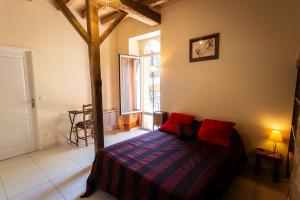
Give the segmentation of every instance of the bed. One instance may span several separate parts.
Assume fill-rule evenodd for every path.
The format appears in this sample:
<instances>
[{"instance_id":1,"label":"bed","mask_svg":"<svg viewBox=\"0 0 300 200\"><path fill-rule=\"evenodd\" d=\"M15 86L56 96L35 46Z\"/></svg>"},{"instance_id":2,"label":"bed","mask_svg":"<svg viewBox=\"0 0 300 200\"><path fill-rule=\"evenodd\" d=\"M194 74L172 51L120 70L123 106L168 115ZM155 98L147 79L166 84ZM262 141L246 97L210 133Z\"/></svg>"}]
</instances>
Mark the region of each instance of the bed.
<instances>
[{"instance_id":1,"label":"bed","mask_svg":"<svg viewBox=\"0 0 300 200\"><path fill-rule=\"evenodd\" d=\"M160 199L168 199L172 200L181 199L220 199L226 188L240 167L247 160L243 143L238 133L234 130L230 138L230 145L228 148L199 141L186 139L185 140L179 139L174 135L159 130L155 130L147 133L140 136L102 149L96 154L91 173L88 179L86 193L81 197L89 197L96 189L101 189L106 191L119 199L143 199L147 200Z\"/></svg>"}]
</instances>

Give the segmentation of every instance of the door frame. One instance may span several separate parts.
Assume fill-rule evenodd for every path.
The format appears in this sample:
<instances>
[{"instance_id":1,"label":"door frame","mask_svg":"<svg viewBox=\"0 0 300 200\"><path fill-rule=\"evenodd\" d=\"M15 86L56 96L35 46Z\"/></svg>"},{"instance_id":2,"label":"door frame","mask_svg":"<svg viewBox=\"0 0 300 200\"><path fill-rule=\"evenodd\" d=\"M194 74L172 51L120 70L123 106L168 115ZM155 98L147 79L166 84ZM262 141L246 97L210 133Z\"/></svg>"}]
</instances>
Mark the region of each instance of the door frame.
<instances>
[{"instance_id":1,"label":"door frame","mask_svg":"<svg viewBox=\"0 0 300 200\"><path fill-rule=\"evenodd\" d=\"M26 67L26 73L25 80L28 86L28 91L31 96L34 100L35 105L34 108L31 108L32 126L32 130L34 149L33 151L40 150L44 149L43 148L42 143L42 139L40 133L41 133L41 129L39 121L40 121L40 110L39 99L37 95L38 87L37 89L36 78L36 67L35 56L36 54L35 49L23 47L13 46L12 45L0 44L0 51L4 54L8 52L15 53L19 53L24 54L24 64Z\"/></svg>"},{"instance_id":2,"label":"door frame","mask_svg":"<svg viewBox=\"0 0 300 200\"><path fill-rule=\"evenodd\" d=\"M144 54L141 56L142 60L142 76L144 76L145 64L145 59L152 56L160 56L161 59L161 54L160 52L158 53ZM141 103L142 111L143 115L151 115L153 118L153 114L155 111L154 109L152 113L150 112L145 112L144 109L144 91L142 88L141 94L141 100L142 98ZM144 87L144 80L142 77L142 87L143 89ZM154 128L150 129L143 127L143 129L148 130L154 130ZM152 127L154 127L153 124L155 122L152 122ZM159 102L161 102L161 99L159 99ZM161 61L160 63L160 68L161 66Z\"/></svg>"}]
</instances>

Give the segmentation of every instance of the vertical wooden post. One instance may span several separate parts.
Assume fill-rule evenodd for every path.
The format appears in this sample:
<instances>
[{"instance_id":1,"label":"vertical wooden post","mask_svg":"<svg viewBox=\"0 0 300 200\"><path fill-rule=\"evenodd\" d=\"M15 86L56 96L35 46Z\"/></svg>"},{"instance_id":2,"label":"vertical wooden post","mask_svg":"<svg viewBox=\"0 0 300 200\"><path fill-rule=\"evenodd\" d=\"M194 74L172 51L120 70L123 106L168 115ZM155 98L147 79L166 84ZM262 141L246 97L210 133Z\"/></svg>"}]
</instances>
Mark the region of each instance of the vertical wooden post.
<instances>
[{"instance_id":1,"label":"vertical wooden post","mask_svg":"<svg viewBox=\"0 0 300 200\"><path fill-rule=\"evenodd\" d=\"M100 148L104 147L104 141L103 118L102 95L102 82L101 78L100 55L100 43L99 32L98 9L95 0L86 0L87 12L87 26L88 34L90 35L89 50L90 74L91 78L92 96L92 100L94 111L93 115L94 127L95 151L99 150Z\"/></svg>"}]
</instances>

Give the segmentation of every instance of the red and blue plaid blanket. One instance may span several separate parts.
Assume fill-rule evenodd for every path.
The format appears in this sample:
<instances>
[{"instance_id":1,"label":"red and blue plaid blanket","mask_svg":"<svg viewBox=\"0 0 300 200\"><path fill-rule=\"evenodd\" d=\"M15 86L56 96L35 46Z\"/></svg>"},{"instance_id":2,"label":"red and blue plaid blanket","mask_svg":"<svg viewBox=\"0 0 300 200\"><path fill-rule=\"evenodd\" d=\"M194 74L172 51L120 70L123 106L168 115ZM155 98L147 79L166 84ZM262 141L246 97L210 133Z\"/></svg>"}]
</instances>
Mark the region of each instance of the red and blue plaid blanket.
<instances>
[{"instance_id":1,"label":"red and blue plaid blanket","mask_svg":"<svg viewBox=\"0 0 300 200\"><path fill-rule=\"evenodd\" d=\"M180 140L174 135L156 130L126 141L110 146L99 151L96 155L91 174L88 179L87 188L84 198L90 195L97 189L102 189L106 191L119 199L129 200L142 199L140 200L168 199L172 200L181 199L214 199L221 194L237 171L241 163L245 163L246 157L243 143L238 133L234 131L231 136L231 143L228 148L203 142L192 140Z\"/></svg>"}]
</instances>

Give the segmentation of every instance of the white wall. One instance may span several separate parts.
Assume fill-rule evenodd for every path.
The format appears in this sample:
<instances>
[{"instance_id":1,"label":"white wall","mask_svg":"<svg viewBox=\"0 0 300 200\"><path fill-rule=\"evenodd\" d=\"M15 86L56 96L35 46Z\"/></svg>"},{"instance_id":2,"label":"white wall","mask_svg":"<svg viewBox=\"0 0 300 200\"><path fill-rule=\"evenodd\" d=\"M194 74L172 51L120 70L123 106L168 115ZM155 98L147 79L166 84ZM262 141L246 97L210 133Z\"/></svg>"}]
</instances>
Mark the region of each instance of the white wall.
<instances>
[{"instance_id":1,"label":"white wall","mask_svg":"<svg viewBox=\"0 0 300 200\"><path fill-rule=\"evenodd\" d=\"M84 41L67 20L63 14L53 6L52 0L0 0L0 44L25 47L35 49L35 81L37 89L36 96L44 96L47 98L43 101L39 101L39 122L41 142L41 146L45 147L54 145L60 142L64 142L69 131L70 125L67 110L81 109L83 103L91 103L90 80L88 50L86 43ZM102 72L104 92L103 94L104 102L104 109L109 110L118 106L117 102L118 94L115 89L112 93L109 88L116 85L117 70L117 59L106 58L110 56L106 51L117 48L112 45L116 42L114 39L108 38L103 45L102 50L102 59L101 63L103 66Z\"/></svg>"},{"instance_id":2,"label":"white wall","mask_svg":"<svg viewBox=\"0 0 300 200\"><path fill-rule=\"evenodd\" d=\"M117 40L117 36L115 31L113 31L110 35L102 44L100 49L101 55L101 62L102 80L103 84L102 88L103 92L102 98L103 96L103 109L105 110L109 110L118 109L119 107L119 65L118 61ZM102 28L105 30L106 26Z\"/></svg>"},{"instance_id":3,"label":"white wall","mask_svg":"<svg viewBox=\"0 0 300 200\"><path fill-rule=\"evenodd\" d=\"M158 27L153 28L132 20L125 20L120 26L101 47L104 109L108 110L118 107L118 58L117 53L128 53L128 41L130 37L161 29L162 55L162 78L161 82L162 100L162 109L170 112L174 111L195 114L200 119L207 117L212 118L235 121L244 139L248 152L257 146L271 148L271 143L266 140L270 129L277 128L282 130L287 140L289 133L295 83L295 63L300 45L299 37L300 33L298 9L300 2L296 0L285 1L261 0L249 0L245 1L233 0L229 2L222 0L185 0L162 10L162 24ZM30 1L24 0L0 0L0 44L26 47L36 49L35 77L38 90L37 96L45 96L46 100L40 102L40 124L42 141L44 145L52 145L63 140L69 129L69 123L66 111L71 109L78 108L84 103L90 102L90 84L87 46L60 11L56 10L49 1L39 0ZM216 32L221 32L220 60L190 63L188 59L189 39ZM279 146L279 151L286 154L286 143Z\"/></svg>"},{"instance_id":4,"label":"white wall","mask_svg":"<svg viewBox=\"0 0 300 200\"><path fill-rule=\"evenodd\" d=\"M185 0L163 10L162 37L162 103L162 108L166 110L180 111L194 114L201 118L205 117L236 121L238 129L241 133L248 150L258 147L271 148L272 143L267 141L271 129L281 129L287 140L289 135L296 73L296 61L300 46L300 18L297 13L300 6L300 1L274 1L270 0L262 1L258 0L244 1L233 0L229 2L221 0L190 0L188 4ZM212 61L189 63L188 58L189 53L188 48L189 39L219 31L221 35L220 50L220 59ZM286 144L279 146L279 151L286 154ZM179 90L181 95L177 94Z\"/></svg>"},{"instance_id":5,"label":"white wall","mask_svg":"<svg viewBox=\"0 0 300 200\"><path fill-rule=\"evenodd\" d=\"M284 138L288 140L289 135L296 75L296 61L300 48L300 18L297 13L300 6L300 2L296 0L287 1L259 0L248 0L244 1L236 0L229 1L219 0L185 0L162 9L162 24L155 29L161 29L162 56L161 79L161 106L164 111L175 112L173 111L195 114L199 119L210 118L235 121L249 152L256 147L272 148L272 143L267 140L271 129L279 129L283 131ZM189 63L189 40L199 36L220 32L220 59L209 61ZM118 28L118 51L124 53L128 52L128 45L126 41L129 37L149 32L153 29L133 20L129 20ZM286 156L287 150L287 142L279 146L279 151Z\"/></svg>"},{"instance_id":6,"label":"white wall","mask_svg":"<svg viewBox=\"0 0 300 200\"><path fill-rule=\"evenodd\" d=\"M120 23L116 30L117 38L117 49L118 53L125 54L129 54L129 38L145 34L146 33L153 32L159 30L159 26L155 27L151 27L147 25L135 20L131 18L129 18Z\"/></svg>"}]
</instances>

